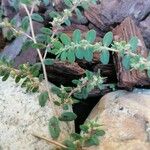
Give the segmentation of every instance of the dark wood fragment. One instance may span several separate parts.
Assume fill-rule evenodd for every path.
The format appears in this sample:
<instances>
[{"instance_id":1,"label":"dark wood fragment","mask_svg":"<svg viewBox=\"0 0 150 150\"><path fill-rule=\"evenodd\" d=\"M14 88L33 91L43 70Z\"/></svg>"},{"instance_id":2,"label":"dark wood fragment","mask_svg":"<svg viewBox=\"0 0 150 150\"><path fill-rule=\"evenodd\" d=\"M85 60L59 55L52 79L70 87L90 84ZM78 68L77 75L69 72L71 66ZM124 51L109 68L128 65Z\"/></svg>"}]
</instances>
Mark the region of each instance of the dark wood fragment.
<instances>
[{"instance_id":1,"label":"dark wood fragment","mask_svg":"<svg viewBox=\"0 0 150 150\"><path fill-rule=\"evenodd\" d=\"M104 31L104 30L106 31L111 28L109 27L114 27L117 23L121 23L125 18L129 16L131 17L138 23L143 20L144 20L147 15L149 14L150 6L150 1L148 0L101 0L101 3L97 5L91 5L91 7L85 11L85 15L89 21L100 29Z\"/></svg>"},{"instance_id":2,"label":"dark wood fragment","mask_svg":"<svg viewBox=\"0 0 150 150\"><path fill-rule=\"evenodd\" d=\"M49 66L46 67L49 80L50 81L56 84L70 85L73 79L76 79L82 77L82 76L85 72L85 70L80 67L77 63L71 64L67 62L63 62L61 61L55 60L53 65Z\"/></svg>"},{"instance_id":3,"label":"dark wood fragment","mask_svg":"<svg viewBox=\"0 0 150 150\"><path fill-rule=\"evenodd\" d=\"M132 71L128 71L123 68L122 62L122 58L117 54L115 54L114 59L117 75L118 81L119 83L117 84L121 87L125 87L130 88L134 86L150 86L150 78L148 78L146 71L142 71L144 72L134 70ZM141 34L140 30L135 24L133 20L129 17L128 17L120 24L122 25L117 26L113 31L114 36L114 40L118 41L122 41L123 40L128 42L132 36L136 36L140 40L141 46L138 47L137 52L137 53L143 55L141 56L147 57L148 55L148 50L147 50L143 40L143 38Z\"/></svg>"}]
</instances>

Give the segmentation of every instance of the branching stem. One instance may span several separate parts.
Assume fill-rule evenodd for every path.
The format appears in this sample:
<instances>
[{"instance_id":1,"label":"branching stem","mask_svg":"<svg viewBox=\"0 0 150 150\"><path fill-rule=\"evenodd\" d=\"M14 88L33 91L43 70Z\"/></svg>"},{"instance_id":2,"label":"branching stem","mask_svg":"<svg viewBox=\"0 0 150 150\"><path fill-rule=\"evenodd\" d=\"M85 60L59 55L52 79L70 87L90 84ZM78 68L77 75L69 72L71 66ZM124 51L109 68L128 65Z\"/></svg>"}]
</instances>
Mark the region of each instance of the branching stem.
<instances>
[{"instance_id":1,"label":"branching stem","mask_svg":"<svg viewBox=\"0 0 150 150\"><path fill-rule=\"evenodd\" d=\"M48 93L49 98L49 102L50 102L52 108L55 115L59 115L58 114L56 110L55 108L54 110L54 103L50 101L51 97L49 86L47 74L46 69L44 62L44 60L40 51L41 50L37 48L36 50L37 50L39 58L41 62L42 67L45 80L46 84L45 82L46 86L46 89ZM26 5L22 4L29 18L29 20L31 31L32 39L35 44L37 43L34 31L33 24L31 16L32 14L31 15ZM34 3L33 5L31 10L35 10L34 9ZM32 12L34 11L30 11Z\"/></svg>"}]
</instances>

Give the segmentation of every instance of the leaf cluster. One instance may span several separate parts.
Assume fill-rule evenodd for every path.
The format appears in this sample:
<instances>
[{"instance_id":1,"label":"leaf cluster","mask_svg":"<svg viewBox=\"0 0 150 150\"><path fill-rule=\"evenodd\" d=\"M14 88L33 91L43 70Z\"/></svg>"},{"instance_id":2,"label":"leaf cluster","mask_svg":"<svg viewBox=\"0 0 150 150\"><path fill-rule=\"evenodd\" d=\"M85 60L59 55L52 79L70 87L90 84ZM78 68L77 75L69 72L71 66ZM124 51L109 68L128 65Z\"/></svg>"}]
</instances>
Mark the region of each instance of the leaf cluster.
<instances>
[{"instance_id":1,"label":"leaf cluster","mask_svg":"<svg viewBox=\"0 0 150 150\"><path fill-rule=\"evenodd\" d=\"M100 137L104 136L105 134L104 130L102 128L101 130L101 125L98 124L97 121L93 121L93 120L91 121L87 121L87 122L80 126L81 132L80 134L76 133L72 133L69 140L65 140L64 143L67 147L67 149L65 150L75 150L84 148L95 145L98 145L100 141Z\"/></svg>"},{"instance_id":2,"label":"leaf cluster","mask_svg":"<svg viewBox=\"0 0 150 150\"><path fill-rule=\"evenodd\" d=\"M14 78L16 83L19 83L20 81L21 87L26 88L26 91L29 92L37 92L39 88L39 81L37 77L39 74L39 70L40 70L39 66L36 65L32 66L28 65L30 64L24 64L19 66L19 70L13 68L12 63L7 61L7 60L3 58L3 59L0 60L0 76L2 77L2 81L6 81L9 77L10 76Z\"/></svg>"}]
</instances>

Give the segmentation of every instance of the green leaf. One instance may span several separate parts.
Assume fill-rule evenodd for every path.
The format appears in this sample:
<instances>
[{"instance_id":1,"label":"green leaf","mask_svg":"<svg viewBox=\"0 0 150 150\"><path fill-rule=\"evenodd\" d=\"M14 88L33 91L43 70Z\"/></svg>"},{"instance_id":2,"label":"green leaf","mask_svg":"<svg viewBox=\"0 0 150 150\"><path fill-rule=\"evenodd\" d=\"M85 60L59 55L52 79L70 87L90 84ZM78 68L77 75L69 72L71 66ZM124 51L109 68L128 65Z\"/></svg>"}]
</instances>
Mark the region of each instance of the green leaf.
<instances>
[{"instance_id":1,"label":"green leaf","mask_svg":"<svg viewBox=\"0 0 150 150\"><path fill-rule=\"evenodd\" d=\"M67 19L63 22L68 26L72 25L71 24L71 21L68 19Z\"/></svg>"},{"instance_id":2,"label":"green leaf","mask_svg":"<svg viewBox=\"0 0 150 150\"><path fill-rule=\"evenodd\" d=\"M84 125L80 125L80 127L81 131L82 131L86 133L88 132L89 127L87 125L83 124Z\"/></svg>"},{"instance_id":3,"label":"green leaf","mask_svg":"<svg viewBox=\"0 0 150 150\"><path fill-rule=\"evenodd\" d=\"M68 110L69 108L70 107L66 104L63 105L63 110Z\"/></svg>"},{"instance_id":4,"label":"green leaf","mask_svg":"<svg viewBox=\"0 0 150 150\"><path fill-rule=\"evenodd\" d=\"M131 57L129 55L125 55L122 60L123 67L127 70L131 69L130 68L130 61Z\"/></svg>"},{"instance_id":5,"label":"green leaf","mask_svg":"<svg viewBox=\"0 0 150 150\"><path fill-rule=\"evenodd\" d=\"M103 130L96 130L95 134L98 136L104 136L105 135L105 131Z\"/></svg>"},{"instance_id":6,"label":"green leaf","mask_svg":"<svg viewBox=\"0 0 150 150\"><path fill-rule=\"evenodd\" d=\"M58 101L54 101L54 104L57 106L61 106L61 103Z\"/></svg>"},{"instance_id":7,"label":"green leaf","mask_svg":"<svg viewBox=\"0 0 150 150\"><path fill-rule=\"evenodd\" d=\"M54 93L58 95L62 94L61 93L61 91L59 87L55 86L54 85L51 89L53 93Z\"/></svg>"},{"instance_id":8,"label":"green leaf","mask_svg":"<svg viewBox=\"0 0 150 150\"><path fill-rule=\"evenodd\" d=\"M99 140L97 136L94 136L90 137L87 141L86 139L85 144L88 148L89 146L98 145L99 144Z\"/></svg>"},{"instance_id":9,"label":"green leaf","mask_svg":"<svg viewBox=\"0 0 150 150\"><path fill-rule=\"evenodd\" d=\"M109 51L107 50L102 50L102 52L100 54L100 61L104 64L108 64L109 63L110 55Z\"/></svg>"},{"instance_id":10,"label":"green leaf","mask_svg":"<svg viewBox=\"0 0 150 150\"><path fill-rule=\"evenodd\" d=\"M64 2L68 7L72 7L72 1L70 0L64 0Z\"/></svg>"},{"instance_id":11,"label":"green leaf","mask_svg":"<svg viewBox=\"0 0 150 150\"><path fill-rule=\"evenodd\" d=\"M71 43L71 39L70 38L67 34L63 33L62 33L60 37L61 40L64 45L69 45Z\"/></svg>"},{"instance_id":12,"label":"green leaf","mask_svg":"<svg viewBox=\"0 0 150 150\"><path fill-rule=\"evenodd\" d=\"M37 34L36 37L37 43L43 43L47 42L47 40L48 36L45 34Z\"/></svg>"},{"instance_id":13,"label":"green leaf","mask_svg":"<svg viewBox=\"0 0 150 150\"><path fill-rule=\"evenodd\" d=\"M67 146L67 149L65 150L77 150L77 148L75 144L70 140L65 140L64 143L65 146Z\"/></svg>"},{"instance_id":14,"label":"green leaf","mask_svg":"<svg viewBox=\"0 0 150 150\"><path fill-rule=\"evenodd\" d=\"M86 72L86 76L90 81L92 79L93 75L94 74L90 71L86 70L85 74Z\"/></svg>"},{"instance_id":15,"label":"green leaf","mask_svg":"<svg viewBox=\"0 0 150 150\"><path fill-rule=\"evenodd\" d=\"M9 77L10 76L10 72L6 72L2 79L2 81L6 81Z\"/></svg>"},{"instance_id":16,"label":"green leaf","mask_svg":"<svg viewBox=\"0 0 150 150\"><path fill-rule=\"evenodd\" d=\"M90 42L91 43L93 43L95 41L96 37L96 31L95 30L91 30L87 32L89 33L86 34L86 40Z\"/></svg>"},{"instance_id":17,"label":"green leaf","mask_svg":"<svg viewBox=\"0 0 150 150\"><path fill-rule=\"evenodd\" d=\"M89 7L89 6L88 2L84 1L82 1L81 4L81 5L86 11Z\"/></svg>"},{"instance_id":18,"label":"green leaf","mask_svg":"<svg viewBox=\"0 0 150 150\"><path fill-rule=\"evenodd\" d=\"M84 57L86 61L91 62L93 58L93 53L92 49L88 48L88 50L87 48L84 54Z\"/></svg>"},{"instance_id":19,"label":"green leaf","mask_svg":"<svg viewBox=\"0 0 150 150\"><path fill-rule=\"evenodd\" d=\"M84 50L79 47L79 48L76 49L75 54L78 59L83 59L84 58L85 50Z\"/></svg>"},{"instance_id":20,"label":"green leaf","mask_svg":"<svg viewBox=\"0 0 150 150\"><path fill-rule=\"evenodd\" d=\"M50 134L53 139L57 139L59 136L61 131L59 125L59 121L54 115L49 121L49 130Z\"/></svg>"},{"instance_id":21,"label":"green leaf","mask_svg":"<svg viewBox=\"0 0 150 150\"><path fill-rule=\"evenodd\" d=\"M77 117L78 116L74 113L72 112L64 112L64 114L63 112L59 118L60 121L72 121L76 119Z\"/></svg>"},{"instance_id":22,"label":"green leaf","mask_svg":"<svg viewBox=\"0 0 150 150\"><path fill-rule=\"evenodd\" d=\"M53 65L54 64L54 60L47 58L49 59L45 59L44 62L45 65Z\"/></svg>"},{"instance_id":23,"label":"green leaf","mask_svg":"<svg viewBox=\"0 0 150 150\"><path fill-rule=\"evenodd\" d=\"M80 134L76 133L72 133L71 136L74 140L80 140L82 137Z\"/></svg>"},{"instance_id":24,"label":"green leaf","mask_svg":"<svg viewBox=\"0 0 150 150\"><path fill-rule=\"evenodd\" d=\"M78 21L82 21L83 18L84 20L84 18L81 12L77 7L75 10L76 16L77 14L77 19Z\"/></svg>"},{"instance_id":25,"label":"green leaf","mask_svg":"<svg viewBox=\"0 0 150 150\"><path fill-rule=\"evenodd\" d=\"M88 93L86 86L84 89L83 87L81 91L82 93L82 98L85 99L88 97L89 91Z\"/></svg>"},{"instance_id":26,"label":"green leaf","mask_svg":"<svg viewBox=\"0 0 150 150\"><path fill-rule=\"evenodd\" d=\"M12 38L14 37L14 35L13 31L9 30L8 30L6 34L6 37L9 41L13 39Z\"/></svg>"},{"instance_id":27,"label":"green leaf","mask_svg":"<svg viewBox=\"0 0 150 150\"><path fill-rule=\"evenodd\" d=\"M20 0L20 2L27 5L31 4L31 0Z\"/></svg>"},{"instance_id":28,"label":"green leaf","mask_svg":"<svg viewBox=\"0 0 150 150\"><path fill-rule=\"evenodd\" d=\"M137 50L138 46L138 38L136 37L132 37L129 42L131 49L132 52L135 52Z\"/></svg>"},{"instance_id":29,"label":"green leaf","mask_svg":"<svg viewBox=\"0 0 150 150\"><path fill-rule=\"evenodd\" d=\"M103 45L106 46L110 46L111 42L112 44L113 38L113 33L112 32L108 32L108 34L107 32L103 38Z\"/></svg>"},{"instance_id":30,"label":"green leaf","mask_svg":"<svg viewBox=\"0 0 150 150\"><path fill-rule=\"evenodd\" d=\"M31 17L32 17L33 20L39 22L43 22L44 20L42 16L36 13L33 13Z\"/></svg>"},{"instance_id":31,"label":"green leaf","mask_svg":"<svg viewBox=\"0 0 150 150\"><path fill-rule=\"evenodd\" d=\"M71 81L73 82L72 83L77 85L82 83L80 82L82 81L75 79Z\"/></svg>"},{"instance_id":32,"label":"green leaf","mask_svg":"<svg viewBox=\"0 0 150 150\"><path fill-rule=\"evenodd\" d=\"M29 20L28 16L27 16L23 18L21 24L22 29L25 31L27 31L27 30L29 26Z\"/></svg>"},{"instance_id":33,"label":"green leaf","mask_svg":"<svg viewBox=\"0 0 150 150\"><path fill-rule=\"evenodd\" d=\"M10 22L12 26L16 26L17 24L17 20L15 16L13 19L12 18Z\"/></svg>"},{"instance_id":34,"label":"green leaf","mask_svg":"<svg viewBox=\"0 0 150 150\"><path fill-rule=\"evenodd\" d=\"M48 5L50 1L48 0L43 0L43 1L46 7Z\"/></svg>"},{"instance_id":35,"label":"green leaf","mask_svg":"<svg viewBox=\"0 0 150 150\"><path fill-rule=\"evenodd\" d=\"M54 11L53 11L49 13L49 16L53 18L60 16L59 13L58 13Z\"/></svg>"},{"instance_id":36,"label":"green leaf","mask_svg":"<svg viewBox=\"0 0 150 150\"><path fill-rule=\"evenodd\" d=\"M26 40L23 44L22 49L23 51L27 50L32 46L33 42L34 41L28 40Z\"/></svg>"},{"instance_id":37,"label":"green leaf","mask_svg":"<svg viewBox=\"0 0 150 150\"><path fill-rule=\"evenodd\" d=\"M42 93L39 95L39 104L42 108L43 107L45 106L48 99L48 92L46 91Z\"/></svg>"},{"instance_id":38,"label":"green leaf","mask_svg":"<svg viewBox=\"0 0 150 150\"><path fill-rule=\"evenodd\" d=\"M33 87L32 90L33 93L37 92L39 89L39 87Z\"/></svg>"},{"instance_id":39,"label":"green leaf","mask_svg":"<svg viewBox=\"0 0 150 150\"><path fill-rule=\"evenodd\" d=\"M63 44L59 41L55 41L54 40L53 45L55 48L55 49L59 49L63 47Z\"/></svg>"},{"instance_id":40,"label":"green leaf","mask_svg":"<svg viewBox=\"0 0 150 150\"><path fill-rule=\"evenodd\" d=\"M67 53L67 57L69 62L72 63L75 61L75 55L73 50L69 50Z\"/></svg>"},{"instance_id":41,"label":"green leaf","mask_svg":"<svg viewBox=\"0 0 150 150\"><path fill-rule=\"evenodd\" d=\"M78 29L76 29L73 33L73 34L72 38L74 43L79 43L81 40L81 31Z\"/></svg>"},{"instance_id":42,"label":"green leaf","mask_svg":"<svg viewBox=\"0 0 150 150\"><path fill-rule=\"evenodd\" d=\"M21 80L21 76L19 74L17 77L16 75L15 82L16 83L17 83Z\"/></svg>"},{"instance_id":43,"label":"green leaf","mask_svg":"<svg viewBox=\"0 0 150 150\"><path fill-rule=\"evenodd\" d=\"M61 61L66 61L67 57L67 53L68 52L64 51L62 52L60 57Z\"/></svg>"},{"instance_id":44,"label":"green leaf","mask_svg":"<svg viewBox=\"0 0 150 150\"><path fill-rule=\"evenodd\" d=\"M46 34L51 35L52 32L51 29L44 27L43 27L39 30L43 33Z\"/></svg>"},{"instance_id":45,"label":"green leaf","mask_svg":"<svg viewBox=\"0 0 150 150\"><path fill-rule=\"evenodd\" d=\"M30 67L30 71L33 77L37 77L39 74L41 68L41 64L34 64L34 65Z\"/></svg>"},{"instance_id":46,"label":"green leaf","mask_svg":"<svg viewBox=\"0 0 150 150\"><path fill-rule=\"evenodd\" d=\"M32 46L33 48L38 49L43 49L47 46L41 43L33 43Z\"/></svg>"}]
</instances>

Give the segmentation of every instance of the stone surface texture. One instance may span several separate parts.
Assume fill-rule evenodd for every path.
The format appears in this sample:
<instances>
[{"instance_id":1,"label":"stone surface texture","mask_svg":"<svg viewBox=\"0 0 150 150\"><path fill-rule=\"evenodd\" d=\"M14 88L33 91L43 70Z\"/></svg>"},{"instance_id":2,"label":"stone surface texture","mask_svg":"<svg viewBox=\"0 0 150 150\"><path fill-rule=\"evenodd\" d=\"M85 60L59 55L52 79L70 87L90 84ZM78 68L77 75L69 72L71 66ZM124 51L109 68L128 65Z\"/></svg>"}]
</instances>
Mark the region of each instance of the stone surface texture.
<instances>
[{"instance_id":1,"label":"stone surface texture","mask_svg":"<svg viewBox=\"0 0 150 150\"><path fill-rule=\"evenodd\" d=\"M99 122L104 125L103 129L104 128L106 132L105 136L101 139L101 143L99 146L90 148L90 150L149 150L150 148L150 90L135 89L133 92L129 92L125 91L122 90L110 93L104 96L96 106L93 110L88 118L89 119L94 119L98 118L98 122Z\"/></svg>"},{"instance_id":2,"label":"stone surface texture","mask_svg":"<svg viewBox=\"0 0 150 150\"><path fill-rule=\"evenodd\" d=\"M51 138L49 134L48 128L48 124L49 120L54 114L51 109L51 105L47 104L46 106L41 108L39 104L37 99L38 93L36 94L30 93L27 94L24 89L23 89L18 85L16 84L12 78L9 78L6 82L2 82L0 78L0 149L5 150L50 150L54 148L54 146L46 143L45 141L36 138L31 134L37 134ZM72 124L70 124L66 125L65 123L61 123L62 133L59 139L59 141L64 140L68 133L74 130ZM53 98L57 99L58 97L56 95L52 94Z\"/></svg>"}]
</instances>

